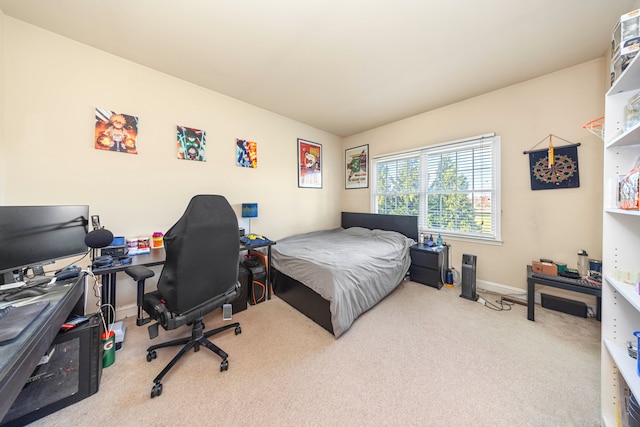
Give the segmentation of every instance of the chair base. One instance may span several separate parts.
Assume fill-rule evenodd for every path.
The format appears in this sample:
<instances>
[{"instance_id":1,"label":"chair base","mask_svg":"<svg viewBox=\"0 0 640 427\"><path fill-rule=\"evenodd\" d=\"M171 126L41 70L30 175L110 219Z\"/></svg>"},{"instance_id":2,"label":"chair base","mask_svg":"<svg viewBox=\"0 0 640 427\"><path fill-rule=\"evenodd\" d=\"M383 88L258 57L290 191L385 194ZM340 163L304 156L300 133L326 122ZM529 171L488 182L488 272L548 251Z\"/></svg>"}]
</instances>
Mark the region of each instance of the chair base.
<instances>
[{"instance_id":1,"label":"chair base","mask_svg":"<svg viewBox=\"0 0 640 427\"><path fill-rule=\"evenodd\" d=\"M235 335L241 334L241 328L239 322L229 324L203 333L204 325L200 317L193 324L191 337L186 337L150 346L147 350L147 361L150 362L157 357L155 350L162 348L180 345L184 345L174 357L157 376L153 380L154 384L151 391L151 398L158 396L162 393L162 379L177 362L188 351L193 348L194 352L199 351L200 346L204 346L219 356L222 360L220 367L221 372L228 370L228 354L206 338L235 327Z\"/></svg>"}]
</instances>

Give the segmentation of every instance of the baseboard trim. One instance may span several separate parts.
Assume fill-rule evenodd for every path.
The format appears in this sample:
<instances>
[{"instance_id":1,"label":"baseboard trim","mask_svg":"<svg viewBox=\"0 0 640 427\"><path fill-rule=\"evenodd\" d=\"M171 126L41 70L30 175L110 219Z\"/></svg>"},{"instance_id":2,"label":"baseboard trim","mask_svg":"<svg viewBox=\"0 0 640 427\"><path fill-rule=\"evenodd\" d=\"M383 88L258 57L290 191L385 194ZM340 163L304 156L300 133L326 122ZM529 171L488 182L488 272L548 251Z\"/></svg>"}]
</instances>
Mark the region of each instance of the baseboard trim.
<instances>
[{"instance_id":1,"label":"baseboard trim","mask_svg":"<svg viewBox=\"0 0 640 427\"><path fill-rule=\"evenodd\" d=\"M477 291L480 292L484 291L497 293L502 295L506 295L515 296L522 295L522 298L526 301L526 290L498 283L482 280L477 280L476 285Z\"/></svg>"},{"instance_id":2,"label":"baseboard trim","mask_svg":"<svg viewBox=\"0 0 640 427\"><path fill-rule=\"evenodd\" d=\"M137 305L135 304L128 304L130 305L121 306L116 309L116 313L115 318L116 320L120 320L124 319L128 317L133 317L137 316Z\"/></svg>"}]
</instances>

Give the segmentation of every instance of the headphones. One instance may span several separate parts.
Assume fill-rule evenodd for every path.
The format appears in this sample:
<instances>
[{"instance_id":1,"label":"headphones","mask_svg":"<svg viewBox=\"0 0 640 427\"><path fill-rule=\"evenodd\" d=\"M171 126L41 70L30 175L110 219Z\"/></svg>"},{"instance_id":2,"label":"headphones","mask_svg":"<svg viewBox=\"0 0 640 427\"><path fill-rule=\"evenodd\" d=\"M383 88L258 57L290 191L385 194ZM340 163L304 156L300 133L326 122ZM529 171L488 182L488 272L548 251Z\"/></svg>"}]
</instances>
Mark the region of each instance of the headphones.
<instances>
[{"instance_id":1,"label":"headphones","mask_svg":"<svg viewBox=\"0 0 640 427\"><path fill-rule=\"evenodd\" d=\"M96 258L93 262L93 267L102 267L110 265L113 263L113 258L114 257L106 255L108 256L101 256Z\"/></svg>"},{"instance_id":2,"label":"headphones","mask_svg":"<svg viewBox=\"0 0 640 427\"><path fill-rule=\"evenodd\" d=\"M109 255L97 257L94 261L92 265L93 268L108 267L123 265L127 265L132 263L132 258L128 256L123 256L115 258Z\"/></svg>"}]
</instances>

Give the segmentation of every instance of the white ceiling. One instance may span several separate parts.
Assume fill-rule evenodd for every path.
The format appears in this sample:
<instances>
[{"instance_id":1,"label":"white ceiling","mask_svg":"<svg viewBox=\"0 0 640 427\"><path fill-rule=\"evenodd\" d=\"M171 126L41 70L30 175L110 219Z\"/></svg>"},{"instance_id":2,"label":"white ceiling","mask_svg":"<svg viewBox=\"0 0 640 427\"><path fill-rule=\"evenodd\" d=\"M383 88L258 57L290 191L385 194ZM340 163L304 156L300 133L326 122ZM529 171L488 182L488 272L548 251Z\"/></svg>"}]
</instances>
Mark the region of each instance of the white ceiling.
<instances>
[{"instance_id":1,"label":"white ceiling","mask_svg":"<svg viewBox=\"0 0 640 427\"><path fill-rule=\"evenodd\" d=\"M619 16L638 7L635 0L259 0L0 0L0 8L5 14L124 58L337 135L347 136L600 57L607 51L613 27Z\"/></svg>"}]
</instances>

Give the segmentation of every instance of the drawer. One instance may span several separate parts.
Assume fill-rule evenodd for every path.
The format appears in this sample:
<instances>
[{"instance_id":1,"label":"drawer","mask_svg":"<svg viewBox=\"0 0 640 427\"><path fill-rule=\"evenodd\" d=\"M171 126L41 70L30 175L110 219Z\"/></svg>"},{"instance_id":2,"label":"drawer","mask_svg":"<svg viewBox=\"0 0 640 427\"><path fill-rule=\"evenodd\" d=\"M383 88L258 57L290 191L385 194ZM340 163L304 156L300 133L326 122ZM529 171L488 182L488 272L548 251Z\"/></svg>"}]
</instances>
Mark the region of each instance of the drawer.
<instances>
[{"instance_id":1,"label":"drawer","mask_svg":"<svg viewBox=\"0 0 640 427\"><path fill-rule=\"evenodd\" d=\"M439 266L442 253L440 252L432 252L421 250L411 250L410 255L412 264L433 269L438 270L440 266Z\"/></svg>"},{"instance_id":2,"label":"drawer","mask_svg":"<svg viewBox=\"0 0 640 427\"><path fill-rule=\"evenodd\" d=\"M442 286L442 279L440 276L440 271L428 268L426 268L413 264L411 264L409 271L410 275L410 279L413 281L440 289Z\"/></svg>"}]
</instances>

